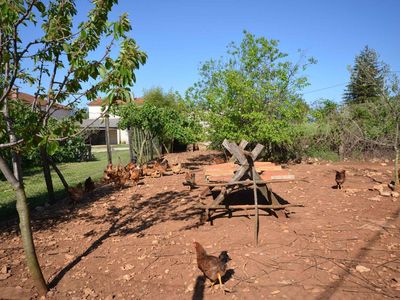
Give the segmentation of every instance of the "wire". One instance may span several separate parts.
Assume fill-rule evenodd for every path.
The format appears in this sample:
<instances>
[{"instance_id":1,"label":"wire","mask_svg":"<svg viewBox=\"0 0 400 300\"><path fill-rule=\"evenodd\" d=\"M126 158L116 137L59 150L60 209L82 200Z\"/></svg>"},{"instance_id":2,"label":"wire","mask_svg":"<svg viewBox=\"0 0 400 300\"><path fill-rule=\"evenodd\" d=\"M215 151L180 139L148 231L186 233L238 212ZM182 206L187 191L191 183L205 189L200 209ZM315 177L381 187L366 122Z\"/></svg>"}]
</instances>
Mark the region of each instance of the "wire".
<instances>
[{"instance_id":1,"label":"wire","mask_svg":"<svg viewBox=\"0 0 400 300\"><path fill-rule=\"evenodd\" d=\"M308 94L321 91L337 87L342 86L348 83L346 82L347 83L343 83L337 84L323 88L318 89L302 93L304 94L302 95L307 94Z\"/></svg>"}]
</instances>

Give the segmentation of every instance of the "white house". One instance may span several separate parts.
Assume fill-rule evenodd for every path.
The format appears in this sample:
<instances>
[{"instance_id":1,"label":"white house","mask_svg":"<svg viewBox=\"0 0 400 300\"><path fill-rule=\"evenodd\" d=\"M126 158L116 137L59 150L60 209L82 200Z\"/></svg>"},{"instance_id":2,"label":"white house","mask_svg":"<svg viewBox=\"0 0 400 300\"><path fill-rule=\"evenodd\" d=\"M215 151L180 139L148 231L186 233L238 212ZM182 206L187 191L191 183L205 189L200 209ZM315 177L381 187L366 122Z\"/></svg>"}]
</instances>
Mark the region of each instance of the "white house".
<instances>
[{"instance_id":1,"label":"white house","mask_svg":"<svg viewBox=\"0 0 400 300\"><path fill-rule=\"evenodd\" d=\"M103 115L102 114L102 108L103 100L99 98L93 101L88 104L88 109L89 119L83 120L82 127L87 127L88 125L91 130L92 128L93 134L89 138L91 145L100 145L106 143L105 136L105 125L104 118L99 116ZM128 130L122 130L118 128L119 117L109 113L109 124L110 144L128 144ZM143 103L143 98L134 98L135 103ZM122 103L118 104L121 105Z\"/></svg>"}]
</instances>

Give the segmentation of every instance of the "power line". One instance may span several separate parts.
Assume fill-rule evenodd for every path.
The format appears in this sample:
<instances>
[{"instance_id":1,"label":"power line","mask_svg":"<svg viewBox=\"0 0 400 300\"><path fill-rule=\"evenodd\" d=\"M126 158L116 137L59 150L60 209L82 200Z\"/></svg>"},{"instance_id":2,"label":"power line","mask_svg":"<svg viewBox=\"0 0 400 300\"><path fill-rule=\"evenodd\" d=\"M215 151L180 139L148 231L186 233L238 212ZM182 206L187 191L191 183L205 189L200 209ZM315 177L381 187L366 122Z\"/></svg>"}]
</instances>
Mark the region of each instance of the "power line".
<instances>
[{"instance_id":1,"label":"power line","mask_svg":"<svg viewBox=\"0 0 400 300\"><path fill-rule=\"evenodd\" d=\"M341 83L326 87L310 91L303 93L303 95L306 94L308 94L321 91L337 87L342 86L346 84L347 84L347 82L345 83Z\"/></svg>"}]
</instances>

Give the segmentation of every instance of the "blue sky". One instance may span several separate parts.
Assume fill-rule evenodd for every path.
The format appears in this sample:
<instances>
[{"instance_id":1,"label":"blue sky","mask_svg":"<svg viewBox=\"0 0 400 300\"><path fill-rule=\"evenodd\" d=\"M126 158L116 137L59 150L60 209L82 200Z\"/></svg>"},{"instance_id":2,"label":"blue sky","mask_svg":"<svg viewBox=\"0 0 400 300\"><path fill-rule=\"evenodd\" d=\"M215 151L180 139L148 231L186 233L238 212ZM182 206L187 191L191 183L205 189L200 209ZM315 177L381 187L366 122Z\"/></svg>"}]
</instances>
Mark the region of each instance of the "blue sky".
<instances>
[{"instance_id":1,"label":"blue sky","mask_svg":"<svg viewBox=\"0 0 400 300\"><path fill-rule=\"evenodd\" d=\"M312 66L306 71L311 85L304 90L304 97L310 103L319 98L327 98L337 101L341 100L344 88L349 79L348 65L352 65L356 56L366 44L378 51L382 60L389 64L394 71L400 71L400 0L351 0L327 1L307 0L303 1L287 0L278 1L206 0L177 0L173 1L153 0L142 1L136 0L120 0L118 5L113 11L111 17L115 19L124 12L128 13L133 25L132 36L148 55L148 61L137 73L137 82L133 89L135 96L142 96L143 90L156 86L162 86L165 90L174 89L183 94L186 89L199 79L198 70L201 63L211 58L217 58L225 54L227 44L232 41L239 42L243 36L243 29L262 37L280 40L280 50L289 54L292 62L298 59L297 49L303 49L307 56L312 56L318 60L317 64ZM85 12L89 6L85 1L77 1L80 12Z\"/></svg>"}]
</instances>

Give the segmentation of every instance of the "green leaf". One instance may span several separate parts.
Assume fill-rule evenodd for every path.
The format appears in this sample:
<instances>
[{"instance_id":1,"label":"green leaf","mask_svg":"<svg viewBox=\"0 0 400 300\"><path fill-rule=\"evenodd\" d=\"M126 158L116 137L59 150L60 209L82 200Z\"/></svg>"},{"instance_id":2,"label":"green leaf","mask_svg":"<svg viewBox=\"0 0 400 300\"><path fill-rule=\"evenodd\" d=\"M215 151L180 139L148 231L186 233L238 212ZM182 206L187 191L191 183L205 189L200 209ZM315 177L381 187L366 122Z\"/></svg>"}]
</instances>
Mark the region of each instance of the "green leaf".
<instances>
[{"instance_id":1,"label":"green leaf","mask_svg":"<svg viewBox=\"0 0 400 300\"><path fill-rule=\"evenodd\" d=\"M47 145L47 152L50 156L54 155L54 154L57 150L59 145L58 142L54 141L49 141Z\"/></svg>"}]
</instances>

